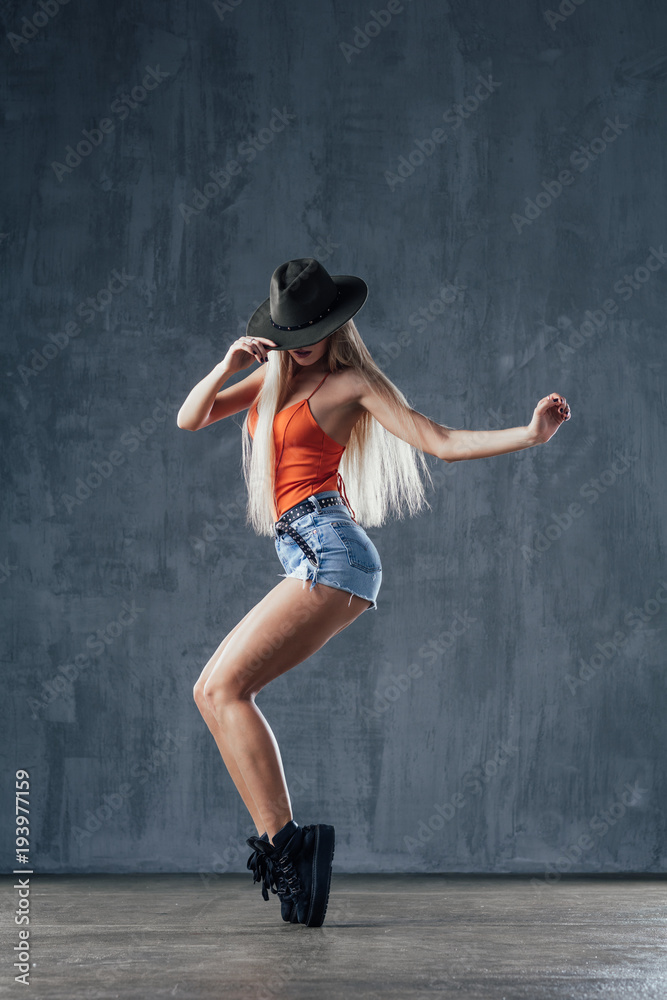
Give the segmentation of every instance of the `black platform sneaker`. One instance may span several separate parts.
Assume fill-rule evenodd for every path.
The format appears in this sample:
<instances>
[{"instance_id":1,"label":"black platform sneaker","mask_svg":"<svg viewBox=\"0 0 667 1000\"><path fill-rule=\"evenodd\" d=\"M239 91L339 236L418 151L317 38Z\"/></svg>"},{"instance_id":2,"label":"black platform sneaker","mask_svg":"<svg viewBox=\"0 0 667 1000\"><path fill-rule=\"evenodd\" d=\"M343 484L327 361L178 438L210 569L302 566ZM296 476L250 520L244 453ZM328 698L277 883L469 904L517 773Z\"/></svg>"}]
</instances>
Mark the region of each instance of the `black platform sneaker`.
<instances>
[{"instance_id":1,"label":"black platform sneaker","mask_svg":"<svg viewBox=\"0 0 667 1000\"><path fill-rule=\"evenodd\" d=\"M253 852L248 859L247 868L253 872L253 882L262 882L262 897L268 901L268 888L273 893L278 894L281 901L281 915L283 920L287 922L297 922L297 911L284 877L281 870L275 870L274 851L265 832L261 837L253 836L247 839L246 843L253 848Z\"/></svg>"},{"instance_id":2,"label":"black platform sneaker","mask_svg":"<svg viewBox=\"0 0 667 1000\"><path fill-rule=\"evenodd\" d=\"M334 827L326 824L300 826L292 819L273 837L273 871L276 878L282 873L296 911L292 915L291 922L298 922L310 927L319 927L323 923L328 903L335 841Z\"/></svg>"}]
</instances>

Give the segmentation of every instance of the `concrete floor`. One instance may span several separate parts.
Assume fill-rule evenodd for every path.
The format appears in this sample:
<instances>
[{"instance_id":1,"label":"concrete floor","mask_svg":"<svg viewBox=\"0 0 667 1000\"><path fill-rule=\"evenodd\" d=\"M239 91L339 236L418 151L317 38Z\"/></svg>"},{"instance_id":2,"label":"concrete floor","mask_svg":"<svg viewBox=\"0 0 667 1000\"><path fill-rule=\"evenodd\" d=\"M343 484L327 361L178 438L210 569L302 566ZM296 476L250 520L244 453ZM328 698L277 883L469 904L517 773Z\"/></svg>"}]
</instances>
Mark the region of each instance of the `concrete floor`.
<instances>
[{"instance_id":1,"label":"concrete floor","mask_svg":"<svg viewBox=\"0 0 667 1000\"><path fill-rule=\"evenodd\" d=\"M37 1000L200 998L227 1000L375 998L405 1000L418 996L455 997L459 1000L544 1000L548 998L662 1000L667 996L667 882L662 878L564 877L553 885L533 886L529 877L433 875L333 875L328 912L322 929L282 923L277 895L265 902L250 873L217 876L163 875L32 876L30 903L31 974L25 995ZM5 876L3 914L5 946L0 996L19 996L7 956L18 941L13 916L12 878Z\"/></svg>"}]
</instances>

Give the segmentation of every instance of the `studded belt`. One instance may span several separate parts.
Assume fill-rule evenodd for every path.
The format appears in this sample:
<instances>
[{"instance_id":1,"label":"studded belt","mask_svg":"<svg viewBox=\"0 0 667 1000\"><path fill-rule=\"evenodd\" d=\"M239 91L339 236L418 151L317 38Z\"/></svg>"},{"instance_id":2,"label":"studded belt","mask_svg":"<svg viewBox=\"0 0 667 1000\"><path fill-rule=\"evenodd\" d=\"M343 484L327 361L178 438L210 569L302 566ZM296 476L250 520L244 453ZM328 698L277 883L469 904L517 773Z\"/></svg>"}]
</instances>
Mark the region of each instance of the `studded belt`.
<instances>
[{"instance_id":1,"label":"studded belt","mask_svg":"<svg viewBox=\"0 0 667 1000\"><path fill-rule=\"evenodd\" d=\"M318 501L317 505L311 500L302 501L285 512L274 525L276 536L288 534L299 546L313 565L317 566L317 559L314 552L297 530L291 527L291 523L305 514L324 507L335 506L345 506L343 498L338 495L325 497Z\"/></svg>"}]
</instances>

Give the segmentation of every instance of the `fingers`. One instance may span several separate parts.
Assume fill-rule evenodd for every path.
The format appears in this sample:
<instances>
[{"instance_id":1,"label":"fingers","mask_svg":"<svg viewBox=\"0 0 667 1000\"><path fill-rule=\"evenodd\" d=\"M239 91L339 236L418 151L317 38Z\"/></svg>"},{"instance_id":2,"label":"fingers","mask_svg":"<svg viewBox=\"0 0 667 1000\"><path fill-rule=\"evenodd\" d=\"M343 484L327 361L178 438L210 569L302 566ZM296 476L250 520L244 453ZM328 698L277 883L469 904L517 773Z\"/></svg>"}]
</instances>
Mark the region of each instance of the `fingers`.
<instances>
[{"instance_id":1,"label":"fingers","mask_svg":"<svg viewBox=\"0 0 667 1000\"><path fill-rule=\"evenodd\" d=\"M565 420L569 420L571 416L570 408L567 402L566 398L556 393L553 393L540 402L545 404L544 409L552 406L556 406L558 410L558 414Z\"/></svg>"},{"instance_id":2,"label":"fingers","mask_svg":"<svg viewBox=\"0 0 667 1000\"><path fill-rule=\"evenodd\" d=\"M260 363L267 362L268 349L264 345L270 345L277 347L276 343L268 338L260 337L242 337L240 339L245 350L252 354Z\"/></svg>"}]
</instances>

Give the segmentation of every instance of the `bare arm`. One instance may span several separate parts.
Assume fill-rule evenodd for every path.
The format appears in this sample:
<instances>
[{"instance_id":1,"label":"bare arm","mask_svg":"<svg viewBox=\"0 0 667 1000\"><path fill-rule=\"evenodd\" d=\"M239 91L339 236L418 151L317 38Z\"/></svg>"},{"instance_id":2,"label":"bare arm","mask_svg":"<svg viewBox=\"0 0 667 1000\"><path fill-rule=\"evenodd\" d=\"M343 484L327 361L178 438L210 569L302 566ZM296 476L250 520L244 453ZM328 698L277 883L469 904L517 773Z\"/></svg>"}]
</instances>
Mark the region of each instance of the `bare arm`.
<instances>
[{"instance_id":1,"label":"bare arm","mask_svg":"<svg viewBox=\"0 0 667 1000\"><path fill-rule=\"evenodd\" d=\"M410 408L410 412L415 422L415 429L397 413L373 388L368 386L362 379L356 379L355 384L356 401L368 411L386 430L424 452L447 461L451 460L444 454L447 449L448 435L452 433L451 429L432 420L414 409Z\"/></svg>"},{"instance_id":2,"label":"bare arm","mask_svg":"<svg viewBox=\"0 0 667 1000\"><path fill-rule=\"evenodd\" d=\"M452 448L453 457L445 456L447 461L453 461L477 458L491 457L521 450L545 443L553 436L561 425L572 417L566 399L557 393L552 393L538 401L528 425L504 429L475 431L461 430L453 430L449 432L448 447Z\"/></svg>"},{"instance_id":3,"label":"bare arm","mask_svg":"<svg viewBox=\"0 0 667 1000\"><path fill-rule=\"evenodd\" d=\"M445 460L450 462L470 459L490 457L518 451L532 447L540 442L534 439L527 425L494 430L476 430L456 429L451 431L447 444L447 454Z\"/></svg>"},{"instance_id":4,"label":"bare arm","mask_svg":"<svg viewBox=\"0 0 667 1000\"><path fill-rule=\"evenodd\" d=\"M255 338L241 337L232 344L223 360L203 379L192 389L177 414L177 424L179 428L195 431L249 407L256 398L263 383L265 370L261 365L266 360L268 345L276 343L266 338ZM224 390L222 386L234 374L252 363L254 357L261 364L247 378Z\"/></svg>"},{"instance_id":5,"label":"bare arm","mask_svg":"<svg viewBox=\"0 0 667 1000\"><path fill-rule=\"evenodd\" d=\"M416 423L416 431L409 427L377 393L360 380L358 384L358 401L386 429L415 447L448 463L462 460L495 456L529 448L548 440L563 421L571 418L564 398L555 394L546 397L537 404L530 425L497 430L475 430L454 429L436 422L415 410L409 409ZM563 406L563 414L554 411Z\"/></svg>"},{"instance_id":6,"label":"bare arm","mask_svg":"<svg viewBox=\"0 0 667 1000\"><path fill-rule=\"evenodd\" d=\"M221 392L222 387L233 374L220 363L207 376L194 386L181 407L177 415L178 428L196 431L218 420L222 419L250 406L257 394L261 381L257 377L259 370L255 370L246 378Z\"/></svg>"}]
</instances>

